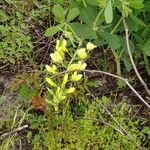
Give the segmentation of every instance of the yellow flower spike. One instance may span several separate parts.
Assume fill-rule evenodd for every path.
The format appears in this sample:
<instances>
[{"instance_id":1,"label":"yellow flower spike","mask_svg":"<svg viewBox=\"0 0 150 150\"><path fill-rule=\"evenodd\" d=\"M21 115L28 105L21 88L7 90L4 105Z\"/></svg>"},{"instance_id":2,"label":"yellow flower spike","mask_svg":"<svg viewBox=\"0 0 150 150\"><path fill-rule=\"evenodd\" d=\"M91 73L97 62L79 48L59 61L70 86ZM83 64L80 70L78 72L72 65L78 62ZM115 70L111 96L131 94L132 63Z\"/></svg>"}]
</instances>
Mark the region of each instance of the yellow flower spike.
<instances>
[{"instance_id":1,"label":"yellow flower spike","mask_svg":"<svg viewBox=\"0 0 150 150\"><path fill-rule=\"evenodd\" d=\"M65 91L67 94L70 94L74 92L75 90L75 88L73 87L71 87Z\"/></svg>"},{"instance_id":2,"label":"yellow flower spike","mask_svg":"<svg viewBox=\"0 0 150 150\"><path fill-rule=\"evenodd\" d=\"M57 84L50 79L51 78L46 77L46 81L53 87L57 87Z\"/></svg>"},{"instance_id":3,"label":"yellow flower spike","mask_svg":"<svg viewBox=\"0 0 150 150\"><path fill-rule=\"evenodd\" d=\"M71 77L71 80L75 82L79 81L82 77L84 75L80 74L77 74L77 70L76 73L75 71Z\"/></svg>"},{"instance_id":4,"label":"yellow flower spike","mask_svg":"<svg viewBox=\"0 0 150 150\"><path fill-rule=\"evenodd\" d=\"M92 50L95 48L96 48L96 46L90 42L88 42L86 46L87 50L91 51Z\"/></svg>"},{"instance_id":5,"label":"yellow flower spike","mask_svg":"<svg viewBox=\"0 0 150 150\"><path fill-rule=\"evenodd\" d=\"M50 56L53 62L56 63L62 63L63 62L63 58L59 52L55 51L55 52L50 54Z\"/></svg>"},{"instance_id":6,"label":"yellow flower spike","mask_svg":"<svg viewBox=\"0 0 150 150\"><path fill-rule=\"evenodd\" d=\"M76 51L78 56L79 56L80 59L84 59L88 57L87 56L86 49L85 48L81 48Z\"/></svg>"},{"instance_id":7,"label":"yellow flower spike","mask_svg":"<svg viewBox=\"0 0 150 150\"><path fill-rule=\"evenodd\" d=\"M54 64L52 67L48 65L45 65L46 70L50 73L55 74L57 69L57 68Z\"/></svg>"},{"instance_id":8,"label":"yellow flower spike","mask_svg":"<svg viewBox=\"0 0 150 150\"><path fill-rule=\"evenodd\" d=\"M64 87L65 87L66 84L68 80L68 75L67 72L64 76L63 81L61 86Z\"/></svg>"}]
</instances>

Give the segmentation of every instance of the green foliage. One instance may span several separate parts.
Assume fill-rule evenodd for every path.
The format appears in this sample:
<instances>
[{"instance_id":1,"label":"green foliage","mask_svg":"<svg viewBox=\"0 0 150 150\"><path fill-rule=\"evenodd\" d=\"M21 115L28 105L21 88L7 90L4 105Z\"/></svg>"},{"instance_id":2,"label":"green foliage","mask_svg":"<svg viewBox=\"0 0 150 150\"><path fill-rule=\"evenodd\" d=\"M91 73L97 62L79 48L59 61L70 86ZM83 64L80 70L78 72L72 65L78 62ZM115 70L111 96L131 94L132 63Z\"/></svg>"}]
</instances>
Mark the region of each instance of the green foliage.
<instances>
[{"instance_id":1,"label":"green foliage","mask_svg":"<svg viewBox=\"0 0 150 150\"><path fill-rule=\"evenodd\" d=\"M27 34L27 28L25 25L21 14L17 12L17 13L12 16L9 16L2 11L0 16L1 20L0 31L1 35L0 48L0 61L7 63L7 62L15 64L18 60L22 59L26 60L30 60L31 59L30 55L33 47L31 41L30 37Z\"/></svg>"},{"instance_id":2,"label":"green foliage","mask_svg":"<svg viewBox=\"0 0 150 150\"><path fill-rule=\"evenodd\" d=\"M106 113L104 109L101 105L102 103L106 107L111 107L110 101L107 97L103 97L103 98L88 104L88 106L83 105L86 109L82 116L78 116L73 119L70 111L67 112L68 116L63 116L59 113L53 114L44 122L45 126L42 123L41 127L38 127L39 135L34 135L34 141L37 140L33 144L34 149L46 148L51 149L89 149L126 149L138 149L137 144L141 145L140 144L140 140L142 137L140 132L136 127L139 120L131 120L129 116L131 110L127 104L123 103L113 108L111 108L114 116L117 120L125 129L128 133L128 135L124 135L124 133L111 117ZM121 131L122 133L118 132ZM40 138L37 137L40 136Z\"/></svg>"}]
</instances>

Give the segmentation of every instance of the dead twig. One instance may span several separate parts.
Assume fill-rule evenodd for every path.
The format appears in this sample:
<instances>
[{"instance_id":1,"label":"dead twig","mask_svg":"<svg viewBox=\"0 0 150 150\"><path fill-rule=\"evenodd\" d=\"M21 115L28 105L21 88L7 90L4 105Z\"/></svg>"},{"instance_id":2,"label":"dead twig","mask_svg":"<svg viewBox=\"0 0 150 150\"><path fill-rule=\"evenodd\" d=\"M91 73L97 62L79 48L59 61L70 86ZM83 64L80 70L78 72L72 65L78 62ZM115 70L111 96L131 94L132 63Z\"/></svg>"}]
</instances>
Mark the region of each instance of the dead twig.
<instances>
[{"instance_id":1,"label":"dead twig","mask_svg":"<svg viewBox=\"0 0 150 150\"><path fill-rule=\"evenodd\" d=\"M23 131L24 130L28 128L28 125L24 125L24 126L18 128L6 133L3 133L0 137L0 141L1 141L13 134L17 132Z\"/></svg>"},{"instance_id":2,"label":"dead twig","mask_svg":"<svg viewBox=\"0 0 150 150\"><path fill-rule=\"evenodd\" d=\"M136 96L150 109L150 106L141 96L132 86L129 82L128 79L126 79L122 77L109 73L104 71L94 70L85 70L85 72L88 72L93 74L94 73L98 73L107 75L121 80L133 91L133 94L134 92Z\"/></svg>"},{"instance_id":3,"label":"dead twig","mask_svg":"<svg viewBox=\"0 0 150 150\"><path fill-rule=\"evenodd\" d=\"M129 43L129 34L128 30L129 32L128 26L126 22L125 18L123 18L123 22L125 30L125 35L127 48L130 60L132 64L134 70L139 80L144 87L147 93L150 95L150 91L147 86L147 85L142 78L139 73L134 62L131 51Z\"/></svg>"}]
</instances>

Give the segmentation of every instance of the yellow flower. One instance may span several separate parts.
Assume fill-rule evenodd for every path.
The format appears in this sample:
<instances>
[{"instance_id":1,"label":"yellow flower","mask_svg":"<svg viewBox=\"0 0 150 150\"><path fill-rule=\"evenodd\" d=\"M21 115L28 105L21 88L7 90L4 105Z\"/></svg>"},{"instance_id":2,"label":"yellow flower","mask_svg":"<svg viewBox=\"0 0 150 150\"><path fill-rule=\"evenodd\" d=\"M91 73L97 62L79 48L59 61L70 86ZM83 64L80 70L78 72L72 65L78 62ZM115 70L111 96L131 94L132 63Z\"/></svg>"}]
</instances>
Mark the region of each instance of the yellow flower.
<instances>
[{"instance_id":1,"label":"yellow flower","mask_svg":"<svg viewBox=\"0 0 150 150\"><path fill-rule=\"evenodd\" d=\"M55 51L55 52L50 54L50 56L53 62L56 63L62 63L63 62L63 58L59 52Z\"/></svg>"},{"instance_id":2,"label":"yellow flower","mask_svg":"<svg viewBox=\"0 0 150 150\"><path fill-rule=\"evenodd\" d=\"M85 48L81 48L77 50L77 55L78 55L80 59L84 59L88 57L87 56L86 49Z\"/></svg>"},{"instance_id":3,"label":"yellow flower","mask_svg":"<svg viewBox=\"0 0 150 150\"><path fill-rule=\"evenodd\" d=\"M45 65L46 70L50 73L55 74L57 69L57 68L54 64L52 67L48 65Z\"/></svg>"},{"instance_id":4,"label":"yellow flower","mask_svg":"<svg viewBox=\"0 0 150 150\"><path fill-rule=\"evenodd\" d=\"M72 64L66 69L69 71L75 71L79 69L79 65L77 64Z\"/></svg>"},{"instance_id":5,"label":"yellow flower","mask_svg":"<svg viewBox=\"0 0 150 150\"><path fill-rule=\"evenodd\" d=\"M86 63L82 63L80 60L78 64L79 65L79 69L80 71L84 71L87 65Z\"/></svg>"},{"instance_id":6,"label":"yellow flower","mask_svg":"<svg viewBox=\"0 0 150 150\"><path fill-rule=\"evenodd\" d=\"M67 94L70 94L74 92L75 90L75 88L73 87L71 87L65 91Z\"/></svg>"},{"instance_id":7,"label":"yellow flower","mask_svg":"<svg viewBox=\"0 0 150 150\"><path fill-rule=\"evenodd\" d=\"M77 70L76 73L75 71L71 77L71 80L76 82L80 80L81 79L83 75L81 74L77 74Z\"/></svg>"},{"instance_id":8,"label":"yellow flower","mask_svg":"<svg viewBox=\"0 0 150 150\"><path fill-rule=\"evenodd\" d=\"M92 49L96 48L96 46L90 42L88 42L86 46L87 50L94 50Z\"/></svg>"}]
</instances>

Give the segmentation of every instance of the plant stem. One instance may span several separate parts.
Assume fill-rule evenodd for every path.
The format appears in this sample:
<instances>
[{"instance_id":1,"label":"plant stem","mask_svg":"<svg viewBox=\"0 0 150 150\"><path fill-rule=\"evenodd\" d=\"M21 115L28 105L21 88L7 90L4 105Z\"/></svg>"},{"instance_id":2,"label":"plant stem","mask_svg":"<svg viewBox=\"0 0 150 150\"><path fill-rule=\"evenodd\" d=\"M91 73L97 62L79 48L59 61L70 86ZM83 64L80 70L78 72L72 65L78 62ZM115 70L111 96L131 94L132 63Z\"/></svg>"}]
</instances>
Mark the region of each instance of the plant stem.
<instances>
[{"instance_id":1,"label":"plant stem","mask_svg":"<svg viewBox=\"0 0 150 150\"><path fill-rule=\"evenodd\" d=\"M86 1L84 0L83 1L84 7L87 7Z\"/></svg>"},{"instance_id":2,"label":"plant stem","mask_svg":"<svg viewBox=\"0 0 150 150\"><path fill-rule=\"evenodd\" d=\"M120 24L122 20L122 17L121 17L118 22L110 33L111 34L113 34L116 30Z\"/></svg>"},{"instance_id":3,"label":"plant stem","mask_svg":"<svg viewBox=\"0 0 150 150\"><path fill-rule=\"evenodd\" d=\"M113 54L114 55L117 68L117 75L120 76L121 76L121 71L120 62L120 58L117 53L114 49L111 49Z\"/></svg>"},{"instance_id":4,"label":"plant stem","mask_svg":"<svg viewBox=\"0 0 150 150\"><path fill-rule=\"evenodd\" d=\"M80 46L81 42L82 44L82 40L79 38L71 27L72 26L69 26L66 22L65 24L71 31L74 35L78 41Z\"/></svg>"},{"instance_id":5,"label":"plant stem","mask_svg":"<svg viewBox=\"0 0 150 150\"><path fill-rule=\"evenodd\" d=\"M104 8L102 9L101 10L98 14L93 24L93 30L96 30L96 28L99 18L104 10Z\"/></svg>"},{"instance_id":6,"label":"plant stem","mask_svg":"<svg viewBox=\"0 0 150 150\"><path fill-rule=\"evenodd\" d=\"M129 39L128 28L127 24L125 20L125 18L123 18L123 22L125 30L125 35L127 48L129 56L131 62L135 72L139 80L144 87L147 93L150 95L150 91L147 86L147 85L142 78L139 73L134 62L131 51L129 43Z\"/></svg>"}]
</instances>

